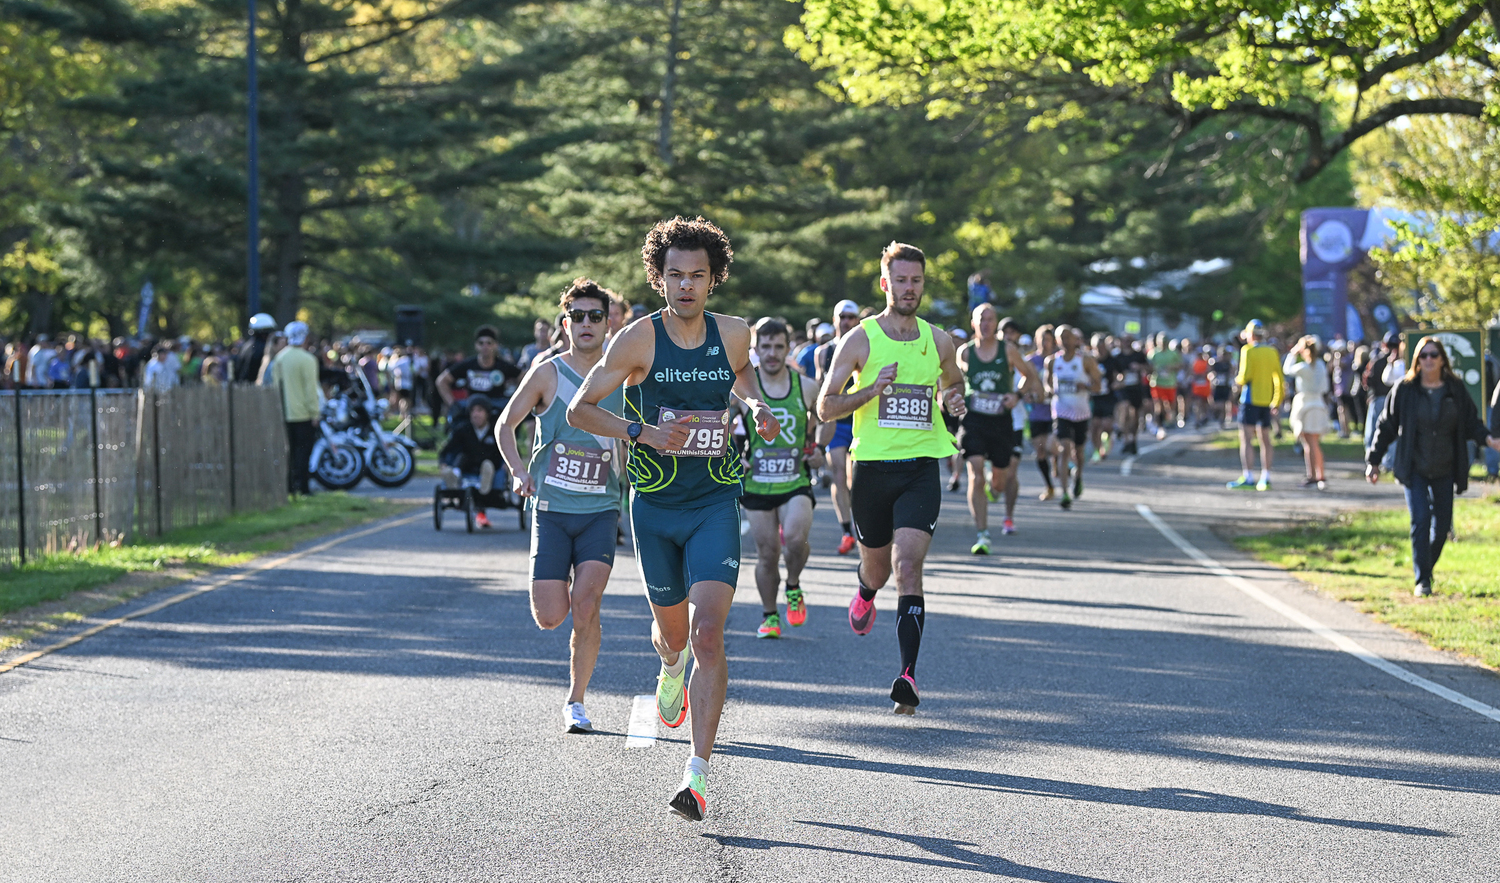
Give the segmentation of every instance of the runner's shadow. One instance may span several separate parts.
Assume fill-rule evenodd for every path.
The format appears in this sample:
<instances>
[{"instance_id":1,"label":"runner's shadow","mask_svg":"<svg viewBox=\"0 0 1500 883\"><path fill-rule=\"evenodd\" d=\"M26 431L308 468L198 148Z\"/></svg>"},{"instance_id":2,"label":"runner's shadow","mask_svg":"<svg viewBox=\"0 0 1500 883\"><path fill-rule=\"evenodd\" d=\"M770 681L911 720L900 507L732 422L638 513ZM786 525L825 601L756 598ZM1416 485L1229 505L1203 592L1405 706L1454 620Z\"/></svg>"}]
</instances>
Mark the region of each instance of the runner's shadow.
<instances>
[{"instance_id":1,"label":"runner's shadow","mask_svg":"<svg viewBox=\"0 0 1500 883\"><path fill-rule=\"evenodd\" d=\"M813 826L862 835L887 838L914 846L931 854L932 858L908 856L815 844L718 834L702 834L724 846L743 849L767 850L779 847L809 850L962 871L972 871L1042 883L1108 883L1102 878L1084 876L1025 865L975 851L971 842L935 837L898 834L865 827L797 820L797 824Z\"/></svg>"}]
</instances>

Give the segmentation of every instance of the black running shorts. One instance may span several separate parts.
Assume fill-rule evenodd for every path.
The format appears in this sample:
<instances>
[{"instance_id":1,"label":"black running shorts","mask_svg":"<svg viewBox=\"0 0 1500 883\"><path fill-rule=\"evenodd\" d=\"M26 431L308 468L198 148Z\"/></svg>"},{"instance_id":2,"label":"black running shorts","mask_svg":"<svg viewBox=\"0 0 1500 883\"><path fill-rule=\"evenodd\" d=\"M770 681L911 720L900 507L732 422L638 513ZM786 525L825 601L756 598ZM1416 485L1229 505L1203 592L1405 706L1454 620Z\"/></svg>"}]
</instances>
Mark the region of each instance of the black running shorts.
<instances>
[{"instance_id":1,"label":"black running shorts","mask_svg":"<svg viewBox=\"0 0 1500 883\"><path fill-rule=\"evenodd\" d=\"M997 415L986 415L971 410L963 417L957 440L964 458L983 457L989 460L995 468L1007 468L1018 447L1011 411L1007 410Z\"/></svg>"},{"instance_id":2,"label":"black running shorts","mask_svg":"<svg viewBox=\"0 0 1500 883\"><path fill-rule=\"evenodd\" d=\"M768 495L754 494L747 492L742 495L740 502L742 509L753 511L769 511L776 510L795 497L804 496L810 500L815 509L816 499L811 488L805 485L783 493Z\"/></svg>"},{"instance_id":3,"label":"black running shorts","mask_svg":"<svg viewBox=\"0 0 1500 883\"><path fill-rule=\"evenodd\" d=\"M890 461L856 461L852 478L851 501L854 535L862 545L871 548L881 548L890 544L897 528L912 528L933 534L941 506L941 480L937 458L917 458L912 460Z\"/></svg>"},{"instance_id":4,"label":"black running shorts","mask_svg":"<svg viewBox=\"0 0 1500 883\"><path fill-rule=\"evenodd\" d=\"M1091 414L1094 419L1113 419L1118 402L1114 392L1091 396Z\"/></svg>"},{"instance_id":5,"label":"black running shorts","mask_svg":"<svg viewBox=\"0 0 1500 883\"><path fill-rule=\"evenodd\" d=\"M1059 441L1071 441L1080 447L1084 446L1089 439L1090 420L1075 421L1057 417L1054 421L1054 431Z\"/></svg>"}]
</instances>

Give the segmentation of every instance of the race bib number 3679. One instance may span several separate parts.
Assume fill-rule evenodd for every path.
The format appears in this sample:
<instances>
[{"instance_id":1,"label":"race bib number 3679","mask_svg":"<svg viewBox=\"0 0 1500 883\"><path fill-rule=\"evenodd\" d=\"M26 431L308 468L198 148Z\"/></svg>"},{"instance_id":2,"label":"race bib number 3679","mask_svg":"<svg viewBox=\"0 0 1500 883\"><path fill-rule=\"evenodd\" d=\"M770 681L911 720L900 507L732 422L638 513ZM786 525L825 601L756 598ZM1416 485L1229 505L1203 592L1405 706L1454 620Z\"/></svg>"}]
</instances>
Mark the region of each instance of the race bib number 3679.
<instances>
[{"instance_id":1,"label":"race bib number 3679","mask_svg":"<svg viewBox=\"0 0 1500 883\"><path fill-rule=\"evenodd\" d=\"M877 425L884 428L930 430L932 426L933 388L924 385L892 383L882 390L878 400Z\"/></svg>"},{"instance_id":2,"label":"race bib number 3679","mask_svg":"<svg viewBox=\"0 0 1500 883\"><path fill-rule=\"evenodd\" d=\"M682 410L663 406L660 411L658 426L680 420L689 430L688 440L682 449L661 451L667 455L681 457L722 457L727 455L729 446L730 424L729 411Z\"/></svg>"}]
</instances>

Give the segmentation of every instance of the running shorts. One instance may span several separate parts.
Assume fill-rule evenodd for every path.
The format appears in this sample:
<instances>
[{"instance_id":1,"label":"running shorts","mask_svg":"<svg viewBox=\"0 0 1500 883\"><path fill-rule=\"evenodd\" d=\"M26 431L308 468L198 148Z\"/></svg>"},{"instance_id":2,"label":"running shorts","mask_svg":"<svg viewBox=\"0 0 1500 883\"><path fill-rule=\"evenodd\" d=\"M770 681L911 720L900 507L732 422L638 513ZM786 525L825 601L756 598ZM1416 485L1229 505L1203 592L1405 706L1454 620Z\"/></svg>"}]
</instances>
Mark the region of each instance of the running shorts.
<instances>
[{"instance_id":1,"label":"running shorts","mask_svg":"<svg viewBox=\"0 0 1500 883\"><path fill-rule=\"evenodd\" d=\"M941 509L941 480L937 458L917 458L912 460L884 461L856 461L852 479L851 500L854 534L860 543L869 548L881 548L891 544L895 529L914 528L932 535Z\"/></svg>"},{"instance_id":2,"label":"running shorts","mask_svg":"<svg viewBox=\"0 0 1500 883\"><path fill-rule=\"evenodd\" d=\"M1272 426L1271 408L1267 406L1259 406L1251 404L1241 405L1239 420L1242 426L1261 426L1268 427Z\"/></svg>"},{"instance_id":3,"label":"running shorts","mask_svg":"<svg viewBox=\"0 0 1500 883\"><path fill-rule=\"evenodd\" d=\"M1089 435L1090 421L1086 420L1077 421L1064 418L1055 418L1054 423L1054 431L1060 441L1064 440L1073 442L1080 447L1086 445Z\"/></svg>"},{"instance_id":4,"label":"running shorts","mask_svg":"<svg viewBox=\"0 0 1500 883\"><path fill-rule=\"evenodd\" d=\"M964 458L983 457L989 460L995 468L1003 469L1008 466L1018 447L1018 443L1010 411L1005 411L997 415L986 415L970 410L963 419L956 439Z\"/></svg>"},{"instance_id":5,"label":"running shorts","mask_svg":"<svg viewBox=\"0 0 1500 883\"><path fill-rule=\"evenodd\" d=\"M848 449L851 445L853 439L852 424L852 419L841 419L836 422L835 432L832 439L827 446L828 451L838 448Z\"/></svg>"},{"instance_id":6,"label":"running shorts","mask_svg":"<svg viewBox=\"0 0 1500 883\"><path fill-rule=\"evenodd\" d=\"M1108 393L1091 396L1091 414L1094 419L1113 419L1118 401L1113 393Z\"/></svg>"},{"instance_id":7,"label":"running shorts","mask_svg":"<svg viewBox=\"0 0 1500 883\"><path fill-rule=\"evenodd\" d=\"M739 499L724 500L694 509L680 509L660 507L650 502L649 495L632 494L631 517L638 564L650 603L663 607L675 606L687 600L689 587L701 581L719 581L736 588L741 552Z\"/></svg>"},{"instance_id":8,"label":"running shorts","mask_svg":"<svg viewBox=\"0 0 1500 883\"><path fill-rule=\"evenodd\" d=\"M1231 396L1231 388L1228 386L1214 386L1212 392L1212 400L1216 403L1227 403Z\"/></svg>"},{"instance_id":9,"label":"running shorts","mask_svg":"<svg viewBox=\"0 0 1500 883\"><path fill-rule=\"evenodd\" d=\"M1138 385L1129 385L1121 388L1121 401L1125 402L1138 411L1142 409L1145 399L1145 387Z\"/></svg>"},{"instance_id":10,"label":"running shorts","mask_svg":"<svg viewBox=\"0 0 1500 883\"><path fill-rule=\"evenodd\" d=\"M531 579L568 581L574 568L583 562L596 561L612 566L614 561L618 527L619 509L608 509L592 513L564 513L533 511L531 537Z\"/></svg>"},{"instance_id":11,"label":"running shorts","mask_svg":"<svg viewBox=\"0 0 1500 883\"><path fill-rule=\"evenodd\" d=\"M1177 389L1173 387L1151 387L1151 397L1153 401L1171 402L1175 402L1178 396Z\"/></svg>"},{"instance_id":12,"label":"running shorts","mask_svg":"<svg viewBox=\"0 0 1500 883\"><path fill-rule=\"evenodd\" d=\"M948 430L950 435L956 435L961 426L961 422L960 418L956 417L944 410L942 415L944 420L945 425Z\"/></svg>"},{"instance_id":13,"label":"running shorts","mask_svg":"<svg viewBox=\"0 0 1500 883\"><path fill-rule=\"evenodd\" d=\"M1050 418L1045 420L1029 420L1030 432L1031 439L1038 439L1051 434L1053 430L1053 422Z\"/></svg>"},{"instance_id":14,"label":"running shorts","mask_svg":"<svg viewBox=\"0 0 1500 883\"><path fill-rule=\"evenodd\" d=\"M793 498L799 496L806 496L810 501L815 509L816 499L810 486L803 486L783 493L767 495L744 493L740 501L741 505L745 510L760 511L769 511L778 509Z\"/></svg>"},{"instance_id":15,"label":"running shorts","mask_svg":"<svg viewBox=\"0 0 1500 883\"><path fill-rule=\"evenodd\" d=\"M1201 383L1194 383L1191 390L1193 396L1202 399L1207 399L1210 397L1212 388L1206 381Z\"/></svg>"}]
</instances>

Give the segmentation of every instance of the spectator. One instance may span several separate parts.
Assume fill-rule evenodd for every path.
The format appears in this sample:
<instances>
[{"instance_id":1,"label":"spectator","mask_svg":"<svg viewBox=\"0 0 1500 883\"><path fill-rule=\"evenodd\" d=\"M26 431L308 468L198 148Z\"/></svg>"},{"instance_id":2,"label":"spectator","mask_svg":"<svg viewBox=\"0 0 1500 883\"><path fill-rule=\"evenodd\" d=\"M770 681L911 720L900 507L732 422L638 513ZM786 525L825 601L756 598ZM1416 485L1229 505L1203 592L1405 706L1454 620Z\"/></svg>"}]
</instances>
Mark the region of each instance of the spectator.
<instances>
[{"instance_id":1,"label":"spectator","mask_svg":"<svg viewBox=\"0 0 1500 883\"><path fill-rule=\"evenodd\" d=\"M316 430L319 413L318 359L304 349L309 329L304 322L294 321L286 326L284 334L287 345L274 355L270 371L270 382L280 390L289 446L288 493L295 495L310 495L309 474L310 460L316 437Z\"/></svg>"},{"instance_id":2,"label":"spectator","mask_svg":"<svg viewBox=\"0 0 1500 883\"><path fill-rule=\"evenodd\" d=\"M552 326L547 320L537 319L533 325L534 340L523 347L517 366L523 372L529 369L538 354L551 349L553 345Z\"/></svg>"},{"instance_id":3,"label":"spectator","mask_svg":"<svg viewBox=\"0 0 1500 883\"><path fill-rule=\"evenodd\" d=\"M168 343L158 344L153 353L153 357L147 364L144 370L142 380L142 389L158 393L166 392L179 386L180 378L173 368L169 358L171 354Z\"/></svg>"},{"instance_id":4,"label":"spectator","mask_svg":"<svg viewBox=\"0 0 1500 883\"><path fill-rule=\"evenodd\" d=\"M1306 473L1302 486L1323 489L1326 482L1321 437L1331 429L1329 413L1325 400L1330 388L1330 382L1325 364L1320 357L1318 338L1309 334L1296 343L1283 361L1283 373L1294 383L1295 393L1291 405L1290 420L1294 435L1302 442Z\"/></svg>"},{"instance_id":5,"label":"spectator","mask_svg":"<svg viewBox=\"0 0 1500 883\"><path fill-rule=\"evenodd\" d=\"M250 334L249 338L241 342L237 359L234 366L233 378L234 382L256 383L260 377L270 336L275 330L275 321L268 313L258 313L251 318L248 326Z\"/></svg>"},{"instance_id":6,"label":"spectator","mask_svg":"<svg viewBox=\"0 0 1500 883\"><path fill-rule=\"evenodd\" d=\"M28 358L29 373L26 385L32 388L43 389L52 387L49 372L52 362L56 356L56 351L47 334L39 334L36 338L36 343L29 349Z\"/></svg>"},{"instance_id":7,"label":"spectator","mask_svg":"<svg viewBox=\"0 0 1500 883\"><path fill-rule=\"evenodd\" d=\"M498 334L494 326L484 325L475 331L476 356L449 367L437 379L437 388L447 408L450 424L456 423L461 419L463 408L459 405L469 394L484 393L497 408L504 408L496 401L505 398L504 387L522 373L515 365L498 356Z\"/></svg>"},{"instance_id":8,"label":"spectator","mask_svg":"<svg viewBox=\"0 0 1500 883\"><path fill-rule=\"evenodd\" d=\"M29 349L23 341L14 341L6 346L6 358L4 366L4 370L7 387L13 389L21 389L29 386Z\"/></svg>"},{"instance_id":9,"label":"spectator","mask_svg":"<svg viewBox=\"0 0 1500 883\"><path fill-rule=\"evenodd\" d=\"M971 275L967 280L968 300L969 313L980 305L991 302L993 293L990 284L990 270L984 269Z\"/></svg>"},{"instance_id":10,"label":"spectator","mask_svg":"<svg viewBox=\"0 0 1500 883\"><path fill-rule=\"evenodd\" d=\"M412 360L403 347L394 347L388 362L388 369L391 379L391 391L390 396L392 408L402 419L409 415L414 399L414 382Z\"/></svg>"},{"instance_id":11,"label":"spectator","mask_svg":"<svg viewBox=\"0 0 1500 883\"><path fill-rule=\"evenodd\" d=\"M464 401L469 417L469 421L455 421L454 431L440 453L439 458L445 483L448 488L475 488L480 496L488 496L492 489L497 471L502 468L503 461L492 426L496 408L486 395L475 393ZM474 520L482 528L490 528L485 508L480 504Z\"/></svg>"}]
</instances>

